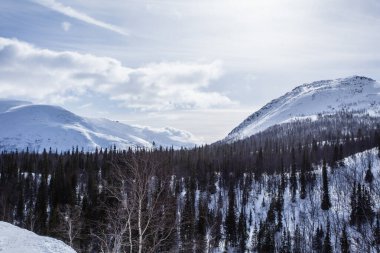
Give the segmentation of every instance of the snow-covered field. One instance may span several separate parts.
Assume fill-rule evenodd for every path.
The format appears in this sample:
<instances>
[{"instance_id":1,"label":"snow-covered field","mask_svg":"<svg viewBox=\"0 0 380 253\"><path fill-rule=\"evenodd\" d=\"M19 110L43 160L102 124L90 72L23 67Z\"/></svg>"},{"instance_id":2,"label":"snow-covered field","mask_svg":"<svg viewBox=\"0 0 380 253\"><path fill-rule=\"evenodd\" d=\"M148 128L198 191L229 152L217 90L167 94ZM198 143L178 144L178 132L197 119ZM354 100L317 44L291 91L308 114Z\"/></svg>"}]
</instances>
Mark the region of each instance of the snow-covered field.
<instances>
[{"instance_id":1,"label":"snow-covered field","mask_svg":"<svg viewBox=\"0 0 380 253\"><path fill-rule=\"evenodd\" d=\"M87 151L93 151L96 147L109 148L115 145L117 148L126 149L129 147L152 147L153 141L157 146L172 147L176 148L185 147L190 148L201 142L188 132L168 127L160 129L128 125L106 119L96 119L80 117L60 107L45 105L38 105L27 102L17 101L0 100L0 150L24 150L28 147L29 149L41 152L44 148L61 151L71 150L74 146Z\"/></svg>"},{"instance_id":2,"label":"snow-covered field","mask_svg":"<svg viewBox=\"0 0 380 253\"><path fill-rule=\"evenodd\" d=\"M9 253L76 253L73 249L65 244L61 241L52 238L40 236L36 235L36 234L25 229L20 228L5 222L0 222L0 252Z\"/></svg>"},{"instance_id":3,"label":"snow-covered field","mask_svg":"<svg viewBox=\"0 0 380 253\"><path fill-rule=\"evenodd\" d=\"M364 110L372 115L380 115L380 84L372 79L364 77L355 76L351 77L333 80L319 81L299 86L282 96L272 101L250 116L234 129L231 132L223 141L229 142L245 138L264 130L273 125L291 121L292 119L307 118L312 118L321 113L326 114L335 113L342 110Z\"/></svg>"}]
</instances>

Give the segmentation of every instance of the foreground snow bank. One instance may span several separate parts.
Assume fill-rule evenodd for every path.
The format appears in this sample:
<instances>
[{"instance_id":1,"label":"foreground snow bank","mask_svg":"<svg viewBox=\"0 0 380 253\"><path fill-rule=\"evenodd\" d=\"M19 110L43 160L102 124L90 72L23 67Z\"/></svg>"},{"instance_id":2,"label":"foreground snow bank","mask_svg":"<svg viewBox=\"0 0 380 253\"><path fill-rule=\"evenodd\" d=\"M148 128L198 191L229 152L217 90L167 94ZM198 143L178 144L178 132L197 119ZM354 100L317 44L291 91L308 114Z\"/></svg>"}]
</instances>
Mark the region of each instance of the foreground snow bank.
<instances>
[{"instance_id":1,"label":"foreground snow bank","mask_svg":"<svg viewBox=\"0 0 380 253\"><path fill-rule=\"evenodd\" d=\"M13 253L20 253L24 252L33 253L76 253L73 249L65 244L61 241L52 238L40 236L36 234L25 229L23 229L5 222L0 222L0 252Z\"/></svg>"}]
</instances>

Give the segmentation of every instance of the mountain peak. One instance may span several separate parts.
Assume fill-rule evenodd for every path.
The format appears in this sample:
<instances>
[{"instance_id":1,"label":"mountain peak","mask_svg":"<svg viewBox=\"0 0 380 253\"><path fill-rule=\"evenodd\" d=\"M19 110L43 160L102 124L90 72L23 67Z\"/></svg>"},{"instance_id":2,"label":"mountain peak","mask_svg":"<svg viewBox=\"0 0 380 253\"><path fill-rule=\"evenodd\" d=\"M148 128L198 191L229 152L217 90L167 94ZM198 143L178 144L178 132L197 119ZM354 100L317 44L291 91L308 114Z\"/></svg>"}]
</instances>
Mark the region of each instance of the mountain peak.
<instances>
[{"instance_id":1,"label":"mountain peak","mask_svg":"<svg viewBox=\"0 0 380 253\"><path fill-rule=\"evenodd\" d=\"M312 118L322 113L333 113L342 110L363 110L373 114L380 115L380 85L374 80L366 76L354 76L332 80L323 80L305 84L298 86L291 91L280 97L273 100L251 115L238 126L231 131L224 141L230 142L248 137L256 133L264 130L271 126L283 123L300 118Z\"/></svg>"},{"instance_id":2,"label":"mountain peak","mask_svg":"<svg viewBox=\"0 0 380 253\"><path fill-rule=\"evenodd\" d=\"M29 150L40 151L51 148L54 150L65 151L70 150L74 147L82 148L86 151L92 151L98 148L108 148L112 146L122 149L126 149L129 147L144 147L149 148L153 147L153 142L158 146L171 147L178 148L183 147L190 148L200 143L193 135L185 131L171 128L156 129L148 127L136 126L128 125L105 119L97 119L81 117L61 107L57 106L38 104L33 104L28 102L11 100L0 100L0 139L0 150L23 150L29 147Z\"/></svg>"}]
</instances>

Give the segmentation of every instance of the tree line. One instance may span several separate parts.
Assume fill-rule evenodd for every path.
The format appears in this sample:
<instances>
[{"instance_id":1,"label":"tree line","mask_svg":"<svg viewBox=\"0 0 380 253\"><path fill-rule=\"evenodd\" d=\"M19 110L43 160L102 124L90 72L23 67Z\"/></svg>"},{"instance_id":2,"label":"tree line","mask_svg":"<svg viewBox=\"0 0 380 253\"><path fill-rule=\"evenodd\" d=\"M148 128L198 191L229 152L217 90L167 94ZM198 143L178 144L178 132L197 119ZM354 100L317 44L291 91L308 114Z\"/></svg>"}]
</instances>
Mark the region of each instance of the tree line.
<instances>
[{"instance_id":1,"label":"tree line","mask_svg":"<svg viewBox=\"0 0 380 253\"><path fill-rule=\"evenodd\" d=\"M117 150L113 148L86 152L77 148L60 153L51 149L39 153L27 150L0 153L0 216L2 220L13 223L42 235L47 235L61 239L80 252L218 252L222 251L249 252L334 252L353 252L361 247L368 249L379 249L380 237L379 212L376 197L380 187L377 174L373 172L373 158L365 157L363 165L358 163L357 167L365 167L365 174L353 177L348 171L344 158L363 151L380 147L379 119L366 115L358 117L355 112L341 112L335 115L319 116L317 120L300 120L272 127L247 139L229 143L217 143L188 150L167 148ZM329 192L340 187L349 187L350 200L338 200ZM333 213L341 207L345 217L335 217ZM306 202L308 212L304 213L298 210ZM357 242L360 237L363 243Z\"/></svg>"}]
</instances>

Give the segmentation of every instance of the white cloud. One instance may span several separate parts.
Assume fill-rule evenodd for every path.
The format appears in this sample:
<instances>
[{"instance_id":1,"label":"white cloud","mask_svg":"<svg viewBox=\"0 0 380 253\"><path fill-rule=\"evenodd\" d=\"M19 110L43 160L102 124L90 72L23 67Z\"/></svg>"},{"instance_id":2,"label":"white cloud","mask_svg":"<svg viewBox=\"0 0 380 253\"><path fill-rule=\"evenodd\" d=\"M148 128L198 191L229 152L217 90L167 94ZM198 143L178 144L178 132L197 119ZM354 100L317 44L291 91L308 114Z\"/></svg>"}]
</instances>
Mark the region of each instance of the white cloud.
<instances>
[{"instance_id":1,"label":"white cloud","mask_svg":"<svg viewBox=\"0 0 380 253\"><path fill-rule=\"evenodd\" d=\"M191 63L171 62L157 63L135 68L126 67L119 61L115 59L67 51L61 52L38 48L30 44L13 39L0 38L0 94L7 98L21 98L39 102L62 103L68 100L77 100L90 94L100 95L114 101L120 106L140 110L160 111L177 109L216 108L235 103L226 96L216 92L208 91L210 82L221 77L221 62L203 63Z\"/></svg>"},{"instance_id":2,"label":"white cloud","mask_svg":"<svg viewBox=\"0 0 380 253\"><path fill-rule=\"evenodd\" d=\"M62 29L66 32L70 30L71 26L71 23L67 22L62 22L61 25Z\"/></svg>"},{"instance_id":3,"label":"white cloud","mask_svg":"<svg viewBox=\"0 0 380 253\"><path fill-rule=\"evenodd\" d=\"M69 6L66 6L59 2L55 0L31 0L36 3L65 15L82 21L108 30L112 31L125 36L129 34L123 29L117 26L98 20L86 14L76 10Z\"/></svg>"}]
</instances>

